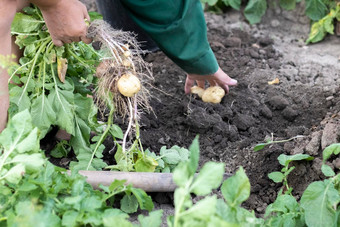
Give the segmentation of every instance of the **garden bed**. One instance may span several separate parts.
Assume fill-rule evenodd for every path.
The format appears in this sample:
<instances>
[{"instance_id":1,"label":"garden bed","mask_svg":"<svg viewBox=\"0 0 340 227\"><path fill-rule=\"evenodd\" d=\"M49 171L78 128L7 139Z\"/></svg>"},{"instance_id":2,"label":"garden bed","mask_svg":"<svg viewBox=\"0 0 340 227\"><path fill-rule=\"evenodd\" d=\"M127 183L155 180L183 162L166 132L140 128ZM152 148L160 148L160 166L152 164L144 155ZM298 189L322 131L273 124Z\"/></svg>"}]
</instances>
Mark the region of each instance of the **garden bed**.
<instances>
[{"instance_id":1,"label":"garden bed","mask_svg":"<svg viewBox=\"0 0 340 227\"><path fill-rule=\"evenodd\" d=\"M233 78L237 79L239 83L237 87L233 87L220 104L206 104L193 95L188 96L184 94L185 73L160 52L147 55L146 60L152 63L155 80L150 88L152 96L151 103L154 113L143 113L141 120L141 137L143 146L155 152L159 151L162 146L170 147L174 145L188 147L196 135L200 134L201 164L211 160L226 163L226 173L234 174L239 166L243 166L251 182L251 196L244 206L262 216L268 204L273 203L281 186L270 180L267 175L282 168L276 158L281 154L307 153L317 158L313 161L305 161L295 164L297 168L291 174L289 181L294 190L292 194L299 198L308 185L313 181L322 179L321 168L321 152L324 147L332 143L339 142L340 126L339 66L338 55L340 48L338 38L333 36L318 44L306 46L304 42L308 34L309 22L303 16L296 16L299 12L288 13L277 10L272 10L267 13L264 24L250 27L238 12L231 11L223 15L206 14L209 31L209 40L221 67ZM287 139L299 135L306 136L288 143L274 145L258 152L252 151L255 145L273 136L274 140ZM171 213L173 208L170 195L155 194L156 207L164 209L166 214ZM269 85L268 82L279 78L279 84ZM338 159L329 164L339 169ZM113 161L113 156L106 152L105 158Z\"/></svg>"}]
</instances>

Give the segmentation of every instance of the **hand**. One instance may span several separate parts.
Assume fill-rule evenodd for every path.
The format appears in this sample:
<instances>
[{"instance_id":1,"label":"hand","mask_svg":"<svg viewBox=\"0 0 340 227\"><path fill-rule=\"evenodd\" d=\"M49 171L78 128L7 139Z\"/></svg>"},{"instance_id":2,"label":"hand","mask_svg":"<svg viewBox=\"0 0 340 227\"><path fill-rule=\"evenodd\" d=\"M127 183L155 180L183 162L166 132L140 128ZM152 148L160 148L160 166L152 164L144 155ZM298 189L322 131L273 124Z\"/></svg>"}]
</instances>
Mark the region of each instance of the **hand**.
<instances>
[{"instance_id":1,"label":"hand","mask_svg":"<svg viewBox=\"0 0 340 227\"><path fill-rule=\"evenodd\" d=\"M210 86L219 86L223 88L226 92L228 95L229 91L229 86L236 86L237 84L237 80L233 79L231 79L220 67L217 72L213 74L209 75L207 75L187 74L187 76L185 86L185 93L188 94L191 92L191 87L194 86L196 80L197 86L198 86L204 89L205 87L205 81L209 82Z\"/></svg>"},{"instance_id":2,"label":"hand","mask_svg":"<svg viewBox=\"0 0 340 227\"><path fill-rule=\"evenodd\" d=\"M55 4L46 6L40 6L38 5L41 10L47 26L53 41L56 46L61 46L66 43L77 42L82 41L86 43L91 43L92 40L86 37L87 29L85 18L90 22L90 18L87 11L86 6L77 0L58 0Z\"/></svg>"}]
</instances>

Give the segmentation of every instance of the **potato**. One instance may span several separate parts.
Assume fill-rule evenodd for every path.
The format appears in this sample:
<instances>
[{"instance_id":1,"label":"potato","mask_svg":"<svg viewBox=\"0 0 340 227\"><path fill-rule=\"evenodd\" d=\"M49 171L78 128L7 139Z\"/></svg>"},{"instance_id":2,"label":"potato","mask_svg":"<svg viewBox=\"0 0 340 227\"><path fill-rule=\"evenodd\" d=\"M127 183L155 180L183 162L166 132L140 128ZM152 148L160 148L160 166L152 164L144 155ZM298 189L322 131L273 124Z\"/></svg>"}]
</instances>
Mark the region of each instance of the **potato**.
<instances>
[{"instance_id":1,"label":"potato","mask_svg":"<svg viewBox=\"0 0 340 227\"><path fill-rule=\"evenodd\" d=\"M131 56L131 52L128 50L124 52L124 56L128 58L129 57Z\"/></svg>"},{"instance_id":2,"label":"potato","mask_svg":"<svg viewBox=\"0 0 340 227\"><path fill-rule=\"evenodd\" d=\"M214 87L210 87L205 90L202 96L202 100L205 102L214 103L220 103L225 94L225 93L224 89L218 86L212 86Z\"/></svg>"},{"instance_id":3,"label":"potato","mask_svg":"<svg viewBox=\"0 0 340 227\"><path fill-rule=\"evenodd\" d=\"M200 87L196 86L192 86L194 87L191 87L191 93L193 94L197 94L201 99L204 92L204 89Z\"/></svg>"},{"instance_id":4,"label":"potato","mask_svg":"<svg viewBox=\"0 0 340 227\"><path fill-rule=\"evenodd\" d=\"M124 59L123 61L123 65L126 67L130 67L131 65L131 63L129 59Z\"/></svg>"},{"instance_id":5,"label":"potato","mask_svg":"<svg viewBox=\"0 0 340 227\"><path fill-rule=\"evenodd\" d=\"M131 73L127 73L120 77L118 81L117 80L117 85L119 92L123 95L127 97L131 97L138 93L141 88L141 84L139 79L135 75Z\"/></svg>"}]
</instances>

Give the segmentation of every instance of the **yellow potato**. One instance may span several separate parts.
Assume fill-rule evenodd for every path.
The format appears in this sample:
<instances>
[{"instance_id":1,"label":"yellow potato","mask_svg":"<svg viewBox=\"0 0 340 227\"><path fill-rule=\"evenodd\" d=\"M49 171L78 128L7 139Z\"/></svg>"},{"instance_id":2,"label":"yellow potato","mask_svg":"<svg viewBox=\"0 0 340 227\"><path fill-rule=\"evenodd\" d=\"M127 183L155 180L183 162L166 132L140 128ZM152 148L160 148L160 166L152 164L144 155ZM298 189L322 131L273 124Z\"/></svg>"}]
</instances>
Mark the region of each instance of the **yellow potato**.
<instances>
[{"instance_id":1,"label":"yellow potato","mask_svg":"<svg viewBox=\"0 0 340 227\"><path fill-rule=\"evenodd\" d=\"M194 87L191 87L191 93L193 94L197 94L201 99L204 92L204 89L200 87L196 86L192 86Z\"/></svg>"},{"instance_id":2,"label":"yellow potato","mask_svg":"<svg viewBox=\"0 0 340 227\"><path fill-rule=\"evenodd\" d=\"M123 65L126 67L130 67L131 65L131 64L130 60L126 59L123 60Z\"/></svg>"},{"instance_id":3,"label":"yellow potato","mask_svg":"<svg viewBox=\"0 0 340 227\"><path fill-rule=\"evenodd\" d=\"M225 93L224 89L218 86L212 86L214 87L210 87L205 90L202 96L202 100L205 102L212 103L220 103L225 94Z\"/></svg>"},{"instance_id":4,"label":"yellow potato","mask_svg":"<svg viewBox=\"0 0 340 227\"><path fill-rule=\"evenodd\" d=\"M124 52L124 56L126 57L130 57L131 56L131 52L128 50Z\"/></svg>"},{"instance_id":5,"label":"yellow potato","mask_svg":"<svg viewBox=\"0 0 340 227\"><path fill-rule=\"evenodd\" d=\"M128 73L121 76L121 77L117 82L117 86L120 93L125 96L127 97L131 97L138 93L141 88L141 84L139 79L134 75L132 73Z\"/></svg>"}]
</instances>

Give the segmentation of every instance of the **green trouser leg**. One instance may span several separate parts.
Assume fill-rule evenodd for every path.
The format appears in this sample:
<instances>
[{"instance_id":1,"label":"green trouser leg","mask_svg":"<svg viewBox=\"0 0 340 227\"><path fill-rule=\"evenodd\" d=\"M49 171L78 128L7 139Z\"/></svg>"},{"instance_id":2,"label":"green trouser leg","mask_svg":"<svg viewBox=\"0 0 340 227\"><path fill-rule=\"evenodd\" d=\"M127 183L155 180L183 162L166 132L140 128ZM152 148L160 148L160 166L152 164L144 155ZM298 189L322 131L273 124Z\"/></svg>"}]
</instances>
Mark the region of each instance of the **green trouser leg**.
<instances>
[{"instance_id":1,"label":"green trouser leg","mask_svg":"<svg viewBox=\"0 0 340 227\"><path fill-rule=\"evenodd\" d=\"M218 63L211 49L207 39L207 33L206 24L203 11L199 0L121 0L130 13L135 22L150 35L164 53L186 72L192 74L206 75L214 73L218 70Z\"/></svg>"}]
</instances>

